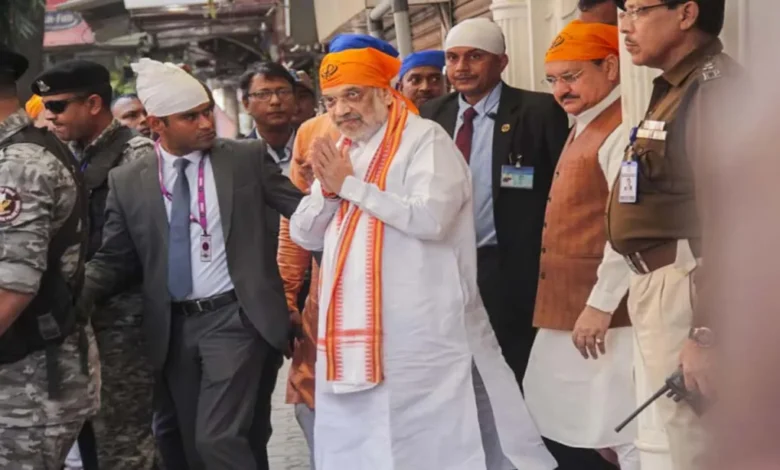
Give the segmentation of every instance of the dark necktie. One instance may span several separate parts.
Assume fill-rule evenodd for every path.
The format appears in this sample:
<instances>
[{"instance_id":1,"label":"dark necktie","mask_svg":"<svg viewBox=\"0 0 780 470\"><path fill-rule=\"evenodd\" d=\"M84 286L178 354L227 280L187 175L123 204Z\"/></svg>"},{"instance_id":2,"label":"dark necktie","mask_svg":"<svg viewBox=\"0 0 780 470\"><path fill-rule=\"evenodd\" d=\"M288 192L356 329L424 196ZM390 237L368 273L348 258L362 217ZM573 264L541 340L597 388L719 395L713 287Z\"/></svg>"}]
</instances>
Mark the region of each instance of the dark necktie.
<instances>
[{"instance_id":1,"label":"dark necktie","mask_svg":"<svg viewBox=\"0 0 780 470\"><path fill-rule=\"evenodd\" d=\"M172 197L169 227L168 270L168 287L173 300L184 300L192 291L191 241L190 234L190 189L185 170L190 162L184 158L178 158L173 164L177 172L177 176Z\"/></svg>"},{"instance_id":2,"label":"dark necktie","mask_svg":"<svg viewBox=\"0 0 780 470\"><path fill-rule=\"evenodd\" d=\"M289 159L287 155L286 149L286 145L281 147L271 147L274 153L277 158L279 163L283 163L288 161Z\"/></svg>"},{"instance_id":3,"label":"dark necktie","mask_svg":"<svg viewBox=\"0 0 780 470\"><path fill-rule=\"evenodd\" d=\"M474 124L473 122L478 113L472 106L463 113L463 122L457 133L456 140L454 141L468 163L470 160L472 143L472 139L474 128Z\"/></svg>"}]
</instances>

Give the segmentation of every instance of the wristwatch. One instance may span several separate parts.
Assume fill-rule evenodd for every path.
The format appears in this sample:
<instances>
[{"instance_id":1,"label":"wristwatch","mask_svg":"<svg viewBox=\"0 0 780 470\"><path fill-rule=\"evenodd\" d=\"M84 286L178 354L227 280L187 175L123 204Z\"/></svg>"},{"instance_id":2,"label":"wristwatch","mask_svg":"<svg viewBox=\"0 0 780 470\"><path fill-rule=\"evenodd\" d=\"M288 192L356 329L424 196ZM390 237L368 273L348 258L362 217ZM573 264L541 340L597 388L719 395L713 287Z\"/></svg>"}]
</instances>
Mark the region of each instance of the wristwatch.
<instances>
[{"instance_id":1,"label":"wristwatch","mask_svg":"<svg viewBox=\"0 0 780 470\"><path fill-rule=\"evenodd\" d=\"M713 331L709 328L705 327L693 327L689 332L689 339L693 340L697 345L703 348L708 348L713 346L715 341L714 335Z\"/></svg>"}]
</instances>

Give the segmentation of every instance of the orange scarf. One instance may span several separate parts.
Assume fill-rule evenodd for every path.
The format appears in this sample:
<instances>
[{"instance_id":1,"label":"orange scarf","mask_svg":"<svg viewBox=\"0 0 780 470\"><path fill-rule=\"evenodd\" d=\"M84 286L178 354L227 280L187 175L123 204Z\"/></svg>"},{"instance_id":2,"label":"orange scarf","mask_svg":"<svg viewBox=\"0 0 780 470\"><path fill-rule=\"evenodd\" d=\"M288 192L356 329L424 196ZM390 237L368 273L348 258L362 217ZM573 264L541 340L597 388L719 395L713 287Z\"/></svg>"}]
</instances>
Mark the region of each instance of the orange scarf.
<instances>
[{"instance_id":1,"label":"orange scarf","mask_svg":"<svg viewBox=\"0 0 780 470\"><path fill-rule=\"evenodd\" d=\"M336 252L336 258L331 298L328 306L325 336L325 345L327 360L327 381L340 381L343 377L342 346L346 343L365 346L365 367L366 381L372 384L379 384L383 378L382 351L382 266L384 231L384 222L369 215L368 223L366 275L367 290L366 295L365 329L349 330L342 328L344 287L342 277L345 265L362 211L355 205L345 200L341 204L337 217L337 228L339 232L343 229ZM390 107L387 126L383 139L367 170L364 182L375 185L381 190L385 190L387 174L399 146L409 111L401 99L396 97Z\"/></svg>"}]
</instances>

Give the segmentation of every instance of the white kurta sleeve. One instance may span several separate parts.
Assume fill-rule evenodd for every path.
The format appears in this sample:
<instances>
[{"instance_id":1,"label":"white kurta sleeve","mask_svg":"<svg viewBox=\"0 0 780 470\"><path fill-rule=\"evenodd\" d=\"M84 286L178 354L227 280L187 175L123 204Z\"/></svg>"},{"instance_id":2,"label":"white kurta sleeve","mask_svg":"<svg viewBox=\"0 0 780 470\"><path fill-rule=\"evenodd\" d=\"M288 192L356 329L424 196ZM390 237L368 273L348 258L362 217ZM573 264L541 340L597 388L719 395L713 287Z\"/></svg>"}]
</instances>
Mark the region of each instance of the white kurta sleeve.
<instances>
[{"instance_id":1,"label":"white kurta sleeve","mask_svg":"<svg viewBox=\"0 0 780 470\"><path fill-rule=\"evenodd\" d=\"M291 217L289 227L291 240L303 248L310 251L322 251L324 243L324 236L330 222L337 211L341 201L337 199L330 199L323 196L319 181L315 181L312 186L310 195L303 198L295 212Z\"/></svg>"},{"instance_id":2,"label":"white kurta sleeve","mask_svg":"<svg viewBox=\"0 0 780 470\"><path fill-rule=\"evenodd\" d=\"M403 193L381 191L375 184L368 184L351 175L345 180L339 195L355 204L367 213L409 236L424 240L441 240L446 236L452 223L470 196L470 181L468 169L452 140L439 126L433 126L421 136L420 143L408 158L409 162L404 179Z\"/></svg>"},{"instance_id":3,"label":"white kurta sleeve","mask_svg":"<svg viewBox=\"0 0 780 470\"><path fill-rule=\"evenodd\" d=\"M629 288L631 271L623 256L614 251L608 241L605 246L603 257L597 271L597 281L592 290L587 302L587 305L603 311L612 313L616 310ZM608 184L611 189L618 175L623 157L623 149L629 140L623 124L610 135L599 151L599 162Z\"/></svg>"}]
</instances>

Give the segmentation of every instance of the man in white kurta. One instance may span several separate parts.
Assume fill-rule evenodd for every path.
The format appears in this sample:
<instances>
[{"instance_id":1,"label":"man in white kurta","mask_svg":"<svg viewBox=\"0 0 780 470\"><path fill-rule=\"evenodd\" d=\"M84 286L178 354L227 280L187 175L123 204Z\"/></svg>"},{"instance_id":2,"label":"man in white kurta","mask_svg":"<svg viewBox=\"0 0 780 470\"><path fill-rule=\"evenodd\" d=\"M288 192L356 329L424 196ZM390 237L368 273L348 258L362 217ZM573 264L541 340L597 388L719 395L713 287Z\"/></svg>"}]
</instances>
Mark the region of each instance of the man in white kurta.
<instances>
[{"instance_id":1,"label":"man in white kurta","mask_svg":"<svg viewBox=\"0 0 780 470\"><path fill-rule=\"evenodd\" d=\"M629 286L630 270L623 257L613 251L607 242L603 217L609 189L618 175L628 134L621 122L617 28L609 25L584 23L577 20L568 25L555 40L546 57L547 80L557 100L576 122L559 161L548 204L541 263L546 278L539 286L534 323L539 328L524 381L524 388L529 408L543 436L569 448L569 463L554 451L563 469L596 469L608 468L597 460L586 465L584 449L600 450L606 457L617 457L622 470L639 470L638 452L633 444L636 434L635 423L617 435L612 429L634 410L635 396L632 374L633 338L624 300Z\"/></svg>"},{"instance_id":2,"label":"man in white kurta","mask_svg":"<svg viewBox=\"0 0 780 470\"><path fill-rule=\"evenodd\" d=\"M478 369L493 407L503 411L493 417L504 452L517 468L525 470L549 470L557 467L530 418L512 372L503 360L477 290L475 241L468 167L449 136L437 123L419 118L413 104L391 89L390 80L399 72L400 61L368 49L328 54L321 64L320 75L325 107L342 134L338 145L327 139L316 140L309 154L317 180L289 222L291 239L308 250L323 250L316 372L315 462L317 470L486 470L472 376L472 364Z\"/></svg>"}]
</instances>

